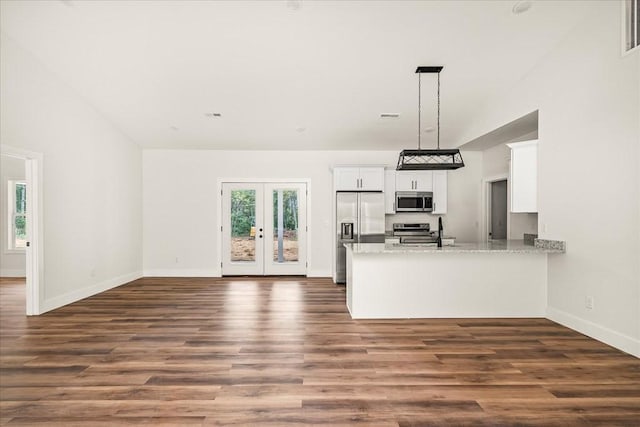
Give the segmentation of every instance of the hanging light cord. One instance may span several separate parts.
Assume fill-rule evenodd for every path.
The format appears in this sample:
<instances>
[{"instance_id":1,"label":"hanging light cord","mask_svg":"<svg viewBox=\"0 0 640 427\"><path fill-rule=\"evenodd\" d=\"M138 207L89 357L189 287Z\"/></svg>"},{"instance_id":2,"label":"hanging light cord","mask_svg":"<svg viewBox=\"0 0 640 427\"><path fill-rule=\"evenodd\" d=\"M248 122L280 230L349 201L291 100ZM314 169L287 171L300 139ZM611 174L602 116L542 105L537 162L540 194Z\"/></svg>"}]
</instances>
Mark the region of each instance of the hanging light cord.
<instances>
[{"instance_id":1,"label":"hanging light cord","mask_svg":"<svg viewBox=\"0 0 640 427\"><path fill-rule=\"evenodd\" d=\"M418 105L418 150L422 149L421 148L421 73L418 73L419 79L418 83L419 88Z\"/></svg>"},{"instance_id":2,"label":"hanging light cord","mask_svg":"<svg viewBox=\"0 0 640 427\"><path fill-rule=\"evenodd\" d=\"M438 71L437 76L437 148L439 151L440 147L440 74Z\"/></svg>"}]
</instances>

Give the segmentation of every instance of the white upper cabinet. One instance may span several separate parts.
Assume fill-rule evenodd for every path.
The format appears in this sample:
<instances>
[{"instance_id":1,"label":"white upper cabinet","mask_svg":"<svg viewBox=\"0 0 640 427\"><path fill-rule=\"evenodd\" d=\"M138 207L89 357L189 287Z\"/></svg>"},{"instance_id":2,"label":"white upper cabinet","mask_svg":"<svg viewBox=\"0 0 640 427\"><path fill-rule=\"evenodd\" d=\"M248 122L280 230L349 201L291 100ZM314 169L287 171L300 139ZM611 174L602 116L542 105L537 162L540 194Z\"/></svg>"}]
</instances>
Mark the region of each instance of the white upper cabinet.
<instances>
[{"instance_id":1,"label":"white upper cabinet","mask_svg":"<svg viewBox=\"0 0 640 427\"><path fill-rule=\"evenodd\" d=\"M385 207L385 214L395 214L395 206L396 198L395 200L396 182L395 183L396 169L385 169L385 185L384 189Z\"/></svg>"},{"instance_id":2,"label":"white upper cabinet","mask_svg":"<svg viewBox=\"0 0 640 427\"><path fill-rule=\"evenodd\" d=\"M511 149L510 175L511 183L511 212L518 213L532 213L537 212L537 152L538 140L507 144Z\"/></svg>"},{"instance_id":3,"label":"white upper cabinet","mask_svg":"<svg viewBox=\"0 0 640 427\"><path fill-rule=\"evenodd\" d=\"M433 172L433 214L447 214L447 183L448 179L446 170L437 170Z\"/></svg>"},{"instance_id":4,"label":"white upper cabinet","mask_svg":"<svg viewBox=\"0 0 640 427\"><path fill-rule=\"evenodd\" d=\"M433 191L433 171L396 171L396 191Z\"/></svg>"},{"instance_id":5,"label":"white upper cabinet","mask_svg":"<svg viewBox=\"0 0 640 427\"><path fill-rule=\"evenodd\" d=\"M334 186L336 191L384 191L384 167L337 167L333 169L334 175Z\"/></svg>"},{"instance_id":6,"label":"white upper cabinet","mask_svg":"<svg viewBox=\"0 0 640 427\"><path fill-rule=\"evenodd\" d=\"M446 170L423 171L397 171L393 169L385 169L385 214L391 214L395 213L395 191L433 191L433 214L447 214L447 204L448 178Z\"/></svg>"}]
</instances>

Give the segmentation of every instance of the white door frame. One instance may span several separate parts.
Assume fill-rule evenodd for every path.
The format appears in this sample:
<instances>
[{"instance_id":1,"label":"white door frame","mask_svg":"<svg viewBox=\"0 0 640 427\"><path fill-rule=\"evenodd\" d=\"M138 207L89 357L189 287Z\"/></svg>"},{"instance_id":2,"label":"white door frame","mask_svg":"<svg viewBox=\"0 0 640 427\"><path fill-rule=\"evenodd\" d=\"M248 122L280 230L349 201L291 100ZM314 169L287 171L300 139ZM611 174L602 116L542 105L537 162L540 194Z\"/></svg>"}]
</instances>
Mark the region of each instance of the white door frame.
<instances>
[{"instance_id":1,"label":"white door frame","mask_svg":"<svg viewBox=\"0 0 640 427\"><path fill-rule=\"evenodd\" d=\"M307 218L306 222L307 226L306 237L306 249L307 277L309 272L309 267L311 264L311 256L312 228L309 226L310 222L310 217L309 213L312 212L311 197L311 180L307 178L217 178L216 197L218 209L217 222L216 224L218 232L218 249L215 260L218 271L217 277L222 277L222 256L223 250L222 227L223 210L222 201L222 187L223 183L257 183L261 184L272 183L295 183L306 184L306 214Z\"/></svg>"},{"instance_id":2,"label":"white door frame","mask_svg":"<svg viewBox=\"0 0 640 427\"><path fill-rule=\"evenodd\" d=\"M509 173L501 174L488 177L482 179L482 215L480 237L480 242L487 242L489 239L488 232L491 227L490 223L491 219L491 184L498 181L507 180L507 239L509 239L510 233L509 195L510 191L509 190L510 186Z\"/></svg>"},{"instance_id":3,"label":"white door frame","mask_svg":"<svg viewBox=\"0 0 640 427\"><path fill-rule=\"evenodd\" d=\"M26 223L29 239L29 245L26 249L26 315L41 315L41 295L44 295L44 256L43 233L43 217L42 213L43 203L43 154L12 147L2 144L0 148L0 154L24 160L25 164L25 180L27 184L27 203Z\"/></svg>"}]
</instances>

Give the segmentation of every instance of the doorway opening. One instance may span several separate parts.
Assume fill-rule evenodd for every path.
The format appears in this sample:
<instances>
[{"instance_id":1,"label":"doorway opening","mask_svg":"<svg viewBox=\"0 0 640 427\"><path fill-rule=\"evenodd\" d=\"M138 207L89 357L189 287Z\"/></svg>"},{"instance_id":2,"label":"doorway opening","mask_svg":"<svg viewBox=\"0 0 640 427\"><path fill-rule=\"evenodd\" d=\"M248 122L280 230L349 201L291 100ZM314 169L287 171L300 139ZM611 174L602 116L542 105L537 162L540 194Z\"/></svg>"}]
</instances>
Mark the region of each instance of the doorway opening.
<instances>
[{"instance_id":1,"label":"doorway opening","mask_svg":"<svg viewBox=\"0 0 640 427\"><path fill-rule=\"evenodd\" d=\"M26 304L25 311L27 315L37 315L41 313L40 305L40 295L42 295L44 250L42 243L43 219L41 213L43 199L42 190L42 170L43 157L41 153L37 153L2 145L0 151L1 158L21 161L24 166L24 180L14 180L10 183L2 182L8 195L9 183L16 193L11 202L20 206L16 206L11 211L11 221L9 221L9 211L8 202L2 206L6 213L7 219L2 226L7 228L7 236L9 236L9 224L11 227L12 249L19 249L15 246L24 246L24 254L25 298ZM8 237L3 245L11 244ZM21 193L24 189L24 198Z\"/></svg>"},{"instance_id":2,"label":"doorway opening","mask_svg":"<svg viewBox=\"0 0 640 427\"><path fill-rule=\"evenodd\" d=\"M508 220L507 201L507 180L502 180L498 181L490 182L490 220L489 239L494 240L507 240L507 224Z\"/></svg>"},{"instance_id":3,"label":"doorway opening","mask_svg":"<svg viewBox=\"0 0 640 427\"><path fill-rule=\"evenodd\" d=\"M221 275L306 275L307 269L306 249L307 245L307 183L296 182L223 182L221 190L222 204L222 213L221 238L222 246Z\"/></svg>"},{"instance_id":4,"label":"doorway opening","mask_svg":"<svg viewBox=\"0 0 640 427\"><path fill-rule=\"evenodd\" d=\"M508 174L502 174L494 176L488 177L482 180L482 218L480 230L480 241L485 242L492 240L499 240L508 239L510 234L509 193L509 185Z\"/></svg>"}]
</instances>

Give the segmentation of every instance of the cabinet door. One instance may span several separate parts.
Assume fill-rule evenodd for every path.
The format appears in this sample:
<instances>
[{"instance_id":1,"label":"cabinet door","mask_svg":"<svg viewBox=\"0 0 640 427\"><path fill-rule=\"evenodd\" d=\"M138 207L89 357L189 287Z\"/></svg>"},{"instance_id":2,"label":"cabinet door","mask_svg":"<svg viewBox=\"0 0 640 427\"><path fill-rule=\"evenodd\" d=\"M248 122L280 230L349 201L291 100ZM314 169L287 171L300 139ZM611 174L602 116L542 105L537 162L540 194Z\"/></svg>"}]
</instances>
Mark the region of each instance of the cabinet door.
<instances>
[{"instance_id":1,"label":"cabinet door","mask_svg":"<svg viewBox=\"0 0 640 427\"><path fill-rule=\"evenodd\" d=\"M385 214L395 214L395 198L396 184L395 180L396 174L396 170L392 169L385 169L385 185L384 189L385 203Z\"/></svg>"},{"instance_id":2,"label":"cabinet door","mask_svg":"<svg viewBox=\"0 0 640 427\"><path fill-rule=\"evenodd\" d=\"M447 173L446 169L441 171L433 171L433 214L447 214Z\"/></svg>"},{"instance_id":3,"label":"cabinet door","mask_svg":"<svg viewBox=\"0 0 640 427\"><path fill-rule=\"evenodd\" d=\"M359 169L360 187L359 189L362 191L384 191L384 167L363 167Z\"/></svg>"},{"instance_id":4,"label":"cabinet door","mask_svg":"<svg viewBox=\"0 0 640 427\"><path fill-rule=\"evenodd\" d=\"M396 191L416 191L415 186L415 173L408 171L396 171L395 182Z\"/></svg>"},{"instance_id":5,"label":"cabinet door","mask_svg":"<svg viewBox=\"0 0 640 427\"><path fill-rule=\"evenodd\" d=\"M511 212L518 213L530 213L537 212L537 141L526 141L507 145L511 148L511 163L510 167L511 177Z\"/></svg>"},{"instance_id":6,"label":"cabinet door","mask_svg":"<svg viewBox=\"0 0 640 427\"><path fill-rule=\"evenodd\" d=\"M356 191L360 190L359 186L360 180L360 172L359 168L345 167L341 167L339 168L334 168L334 186L336 191Z\"/></svg>"},{"instance_id":7,"label":"cabinet door","mask_svg":"<svg viewBox=\"0 0 640 427\"><path fill-rule=\"evenodd\" d=\"M399 171L396 175L396 191L433 191L432 175L432 171Z\"/></svg>"},{"instance_id":8,"label":"cabinet door","mask_svg":"<svg viewBox=\"0 0 640 427\"><path fill-rule=\"evenodd\" d=\"M435 172L429 171L414 172L415 178L414 176L415 186L417 191L433 191L434 188L433 183L433 173Z\"/></svg>"}]
</instances>

